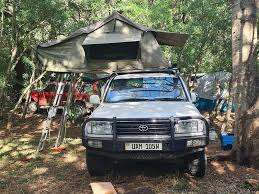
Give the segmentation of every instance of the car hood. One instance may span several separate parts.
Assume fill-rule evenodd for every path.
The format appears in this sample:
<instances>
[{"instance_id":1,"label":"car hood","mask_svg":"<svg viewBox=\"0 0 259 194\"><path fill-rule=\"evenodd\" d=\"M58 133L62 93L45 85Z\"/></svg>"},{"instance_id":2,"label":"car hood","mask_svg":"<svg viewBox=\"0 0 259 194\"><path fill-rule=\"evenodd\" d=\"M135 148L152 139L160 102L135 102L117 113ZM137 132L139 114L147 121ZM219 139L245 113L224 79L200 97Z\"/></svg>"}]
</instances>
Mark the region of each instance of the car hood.
<instances>
[{"instance_id":1,"label":"car hood","mask_svg":"<svg viewBox=\"0 0 259 194\"><path fill-rule=\"evenodd\" d=\"M192 103L188 102L173 102L157 101L145 102L133 102L111 103L103 103L97 107L90 117L91 118L114 118L112 117L121 118L158 118L179 117L197 117L201 116L200 112L197 109Z\"/></svg>"}]
</instances>

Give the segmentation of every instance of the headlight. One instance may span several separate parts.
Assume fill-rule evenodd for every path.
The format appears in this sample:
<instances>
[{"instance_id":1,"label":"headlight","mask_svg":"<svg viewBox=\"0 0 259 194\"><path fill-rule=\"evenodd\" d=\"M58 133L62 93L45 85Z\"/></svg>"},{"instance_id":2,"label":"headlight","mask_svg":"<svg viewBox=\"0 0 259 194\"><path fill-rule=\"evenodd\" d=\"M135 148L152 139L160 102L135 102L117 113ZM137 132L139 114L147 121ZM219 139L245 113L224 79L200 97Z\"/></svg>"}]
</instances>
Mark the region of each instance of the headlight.
<instances>
[{"instance_id":1,"label":"headlight","mask_svg":"<svg viewBox=\"0 0 259 194\"><path fill-rule=\"evenodd\" d=\"M175 128L175 133L178 134L187 134L187 135L191 133L195 133L204 134L206 131L205 122L199 119L190 119L188 120L180 120L176 123Z\"/></svg>"},{"instance_id":2,"label":"headlight","mask_svg":"<svg viewBox=\"0 0 259 194\"><path fill-rule=\"evenodd\" d=\"M106 121L90 121L86 123L85 130L87 133L88 134L105 135L111 135L112 133L112 122Z\"/></svg>"}]
</instances>

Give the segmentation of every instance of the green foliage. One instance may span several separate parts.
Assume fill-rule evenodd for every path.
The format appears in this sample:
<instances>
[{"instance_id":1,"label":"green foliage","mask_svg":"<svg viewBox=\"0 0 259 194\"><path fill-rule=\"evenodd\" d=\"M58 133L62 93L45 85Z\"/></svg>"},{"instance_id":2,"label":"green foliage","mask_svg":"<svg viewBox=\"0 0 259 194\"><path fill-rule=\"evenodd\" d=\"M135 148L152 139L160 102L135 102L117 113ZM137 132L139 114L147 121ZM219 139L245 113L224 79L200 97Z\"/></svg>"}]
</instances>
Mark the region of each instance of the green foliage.
<instances>
[{"instance_id":1,"label":"green foliage","mask_svg":"<svg viewBox=\"0 0 259 194\"><path fill-rule=\"evenodd\" d=\"M17 46L19 54L23 55L21 62L18 65L26 64L26 70L30 70L24 78L26 79L24 83L28 82L32 68L41 69L31 56L31 51L41 42L46 42L52 39L57 39L65 36L81 27L83 27L95 22L107 16L115 10L120 11L125 15L138 23L142 24L151 28L160 30L185 33L189 34L189 39L187 45L183 48L162 46L164 56L166 60L174 63L178 63L182 71L186 74L198 72L229 71L231 70L231 10L227 1L219 0L184 0L180 1L174 0L154 0L152 1L144 0L46 0L42 1L36 0L0 0L0 12L4 14L4 19L1 23L0 27L3 28L3 35L0 39L0 89L5 83L5 77L7 68L10 62L12 48Z\"/></svg>"},{"instance_id":2,"label":"green foliage","mask_svg":"<svg viewBox=\"0 0 259 194\"><path fill-rule=\"evenodd\" d=\"M4 79L5 77L4 76L7 69L8 60L9 56L9 52L7 48L1 48L0 51L1 52L0 55L0 88L2 88L5 84L5 79Z\"/></svg>"}]
</instances>

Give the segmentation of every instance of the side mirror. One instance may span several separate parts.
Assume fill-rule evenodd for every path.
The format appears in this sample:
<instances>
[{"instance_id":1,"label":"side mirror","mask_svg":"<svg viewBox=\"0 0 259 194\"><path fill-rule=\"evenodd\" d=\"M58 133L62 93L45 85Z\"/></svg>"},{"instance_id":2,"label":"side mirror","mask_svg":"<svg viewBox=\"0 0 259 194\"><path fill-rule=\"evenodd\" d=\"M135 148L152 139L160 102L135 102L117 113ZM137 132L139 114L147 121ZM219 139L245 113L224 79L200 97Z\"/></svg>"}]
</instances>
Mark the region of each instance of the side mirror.
<instances>
[{"instance_id":1,"label":"side mirror","mask_svg":"<svg viewBox=\"0 0 259 194\"><path fill-rule=\"evenodd\" d=\"M195 92L191 92L191 98L192 102L196 102L197 98L197 94Z\"/></svg>"},{"instance_id":2,"label":"side mirror","mask_svg":"<svg viewBox=\"0 0 259 194\"><path fill-rule=\"evenodd\" d=\"M100 104L100 97L97 95L91 95L89 101L90 103L96 105Z\"/></svg>"}]
</instances>

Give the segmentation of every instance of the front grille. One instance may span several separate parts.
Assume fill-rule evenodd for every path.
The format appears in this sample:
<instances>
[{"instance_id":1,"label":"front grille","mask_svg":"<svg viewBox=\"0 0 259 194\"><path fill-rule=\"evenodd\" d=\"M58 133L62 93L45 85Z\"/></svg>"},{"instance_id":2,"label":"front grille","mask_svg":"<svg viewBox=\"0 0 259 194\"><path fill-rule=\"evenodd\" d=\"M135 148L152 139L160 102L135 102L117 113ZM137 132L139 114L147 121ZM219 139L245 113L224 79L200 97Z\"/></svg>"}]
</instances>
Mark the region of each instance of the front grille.
<instances>
[{"instance_id":1,"label":"front grille","mask_svg":"<svg viewBox=\"0 0 259 194\"><path fill-rule=\"evenodd\" d=\"M166 158L164 159L169 159L174 157L174 155L170 153L164 152L166 153L156 152L128 152L126 153L120 154L120 156L117 156L121 158L119 159L123 159L126 158L124 159L139 160L156 160Z\"/></svg>"},{"instance_id":2,"label":"front grille","mask_svg":"<svg viewBox=\"0 0 259 194\"><path fill-rule=\"evenodd\" d=\"M117 120L116 124L116 128L117 134L121 135L125 135L144 134L153 134L159 135L170 134L170 130L171 126L170 121L169 119L142 119L140 120ZM144 131L142 131L138 128L141 126L147 126L148 130Z\"/></svg>"}]
</instances>

